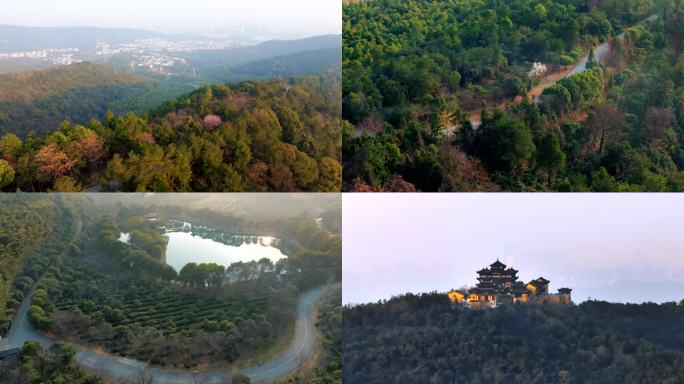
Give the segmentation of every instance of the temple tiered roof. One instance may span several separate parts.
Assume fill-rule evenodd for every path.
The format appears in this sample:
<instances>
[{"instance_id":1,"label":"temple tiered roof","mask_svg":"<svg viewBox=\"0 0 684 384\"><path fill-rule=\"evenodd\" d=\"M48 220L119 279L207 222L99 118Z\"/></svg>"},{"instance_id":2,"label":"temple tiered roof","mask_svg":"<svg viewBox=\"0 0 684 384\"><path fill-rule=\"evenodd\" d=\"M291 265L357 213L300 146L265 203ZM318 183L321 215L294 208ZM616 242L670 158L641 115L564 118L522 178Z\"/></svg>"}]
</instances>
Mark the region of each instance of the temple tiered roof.
<instances>
[{"instance_id":1,"label":"temple tiered roof","mask_svg":"<svg viewBox=\"0 0 684 384\"><path fill-rule=\"evenodd\" d=\"M465 303L469 306L478 308L487 307L495 307L507 302L518 303L547 302L567 304L571 302L570 294L572 289L566 288L560 288L557 294L549 294L548 287L550 281L542 277L533 280L526 284L518 279L518 270L508 266L497 259L494 263L490 264L489 268L484 268L478 271L478 282L474 288L456 294L454 290L450 294L450 300Z\"/></svg>"}]
</instances>

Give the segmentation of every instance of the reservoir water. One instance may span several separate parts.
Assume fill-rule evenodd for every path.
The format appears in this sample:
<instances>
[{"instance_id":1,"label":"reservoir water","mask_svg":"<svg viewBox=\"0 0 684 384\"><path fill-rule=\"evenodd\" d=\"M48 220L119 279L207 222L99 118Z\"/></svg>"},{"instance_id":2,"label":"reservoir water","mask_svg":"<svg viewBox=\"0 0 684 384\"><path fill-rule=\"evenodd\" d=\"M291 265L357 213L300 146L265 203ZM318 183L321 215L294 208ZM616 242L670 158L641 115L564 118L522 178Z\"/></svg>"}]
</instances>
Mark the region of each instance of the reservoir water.
<instances>
[{"instance_id":1,"label":"reservoir water","mask_svg":"<svg viewBox=\"0 0 684 384\"><path fill-rule=\"evenodd\" d=\"M166 252L166 262L177 271L181 270L183 266L190 262L201 263L215 263L226 267L235 262L241 262L257 261L263 258L267 258L275 262L287 256L276 246L277 239L266 236L244 236L244 242L240 241L234 242L239 245L230 245L208 238L181 231L182 232L166 232L169 239ZM121 233L119 241L128 242L130 237L128 233Z\"/></svg>"}]
</instances>

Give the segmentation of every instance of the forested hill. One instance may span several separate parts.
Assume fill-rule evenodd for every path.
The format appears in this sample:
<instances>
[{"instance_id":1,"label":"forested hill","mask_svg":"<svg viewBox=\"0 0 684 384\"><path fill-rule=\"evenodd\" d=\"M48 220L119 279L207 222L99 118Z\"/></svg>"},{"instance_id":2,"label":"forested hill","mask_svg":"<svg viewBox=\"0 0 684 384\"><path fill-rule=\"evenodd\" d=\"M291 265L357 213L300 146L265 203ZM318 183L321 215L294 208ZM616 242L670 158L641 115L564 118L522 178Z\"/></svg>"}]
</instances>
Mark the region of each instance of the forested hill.
<instances>
[{"instance_id":1,"label":"forested hill","mask_svg":"<svg viewBox=\"0 0 684 384\"><path fill-rule=\"evenodd\" d=\"M625 383L681 383L684 373L684 301L678 303L629 305L590 301L577 306L533 305L512 306L485 310L470 310L453 307L444 293L431 293L420 295L410 294L379 303L345 308L343 312L343 382L352 384L395 383L523 383L528 384L565 383Z\"/></svg>"},{"instance_id":2,"label":"forested hill","mask_svg":"<svg viewBox=\"0 0 684 384\"><path fill-rule=\"evenodd\" d=\"M42 70L0 75L0 133L13 132L22 137L32 130L41 133L51 129L67 118L78 121L86 121L91 118L103 116L116 100L145 92L158 85L150 79L99 65L88 63L80 63L71 65Z\"/></svg>"},{"instance_id":3,"label":"forested hill","mask_svg":"<svg viewBox=\"0 0 684 384\"><path fill-rule=\"evenodd\" d=\"M79 88L139 83L151 81L149 79L115 70L110 68L89 63L78 63L73 65L57 67L40 71L32 71L10 74L0 75L0 102L30 102L42 98L56 95Z\"/></svg>"},{"instance_id":4,"label":"forested hill","mask_svg":"<svg viewBox=\"0 0 684 384\"><path fill-rule=\"evenodd\" d=\"M169 102L145 115L130 114L119 116L109 113L101 120L93 120L83 126L66 121L43 136L32 134L24 139L10 133L0 139L0 186L7 190L40 191L46 189L64 191L95 187L106 190L155 191L335 191L340 189L341 172L340 159L340 72L319 76L208 86Z\"/></svg>"},{"instance_id":5,"label":"forested hill","mask_svg":"<svg viewBox=\"0 0 684 384\"><path fill-rule=\"evenodd\" d=\"M52 66L52 60L34 59L0 59L0 76L0 134L12 132L23 138L31 132L43 134L52 130L65 119L82 125L93 118L102 119L108 110L118 115L130 112L142 114L159 105L208 84L221 84L229 82L322 74L341 70L341 35L325 35L296 40L274 40L252 45L210 50L199 49L188 52L175 52L173 65L162 67L141 63L141 54L131 55L125 52L111 56L96 54L96 40L92 36L102 36L102 41L119 41L145 32L138 31L98 29L92 31L95 35L79 39L78 29L13 28L0 26L0 30L18 31L0 35L7 38L6 43L34 47L53 41L54 45L44 46L40 49L60 47L74 48L86 45L71 59L87 61L43 70L35 69ZM166 36L171 42L184 36ZM36 37L42 34L51 34L44 39ZM183 44L194 45L186 40Z\"/></svg>"},{"instance_id":6,"label":"forested hill","mask_svg":"<svg viewBox=\"0 0 684 384\"><path fill-rule=\"evenodd\" d=\"M345 190L497 191L658 191L681 190L684 167L681 145L684 140L681 67L684 3L636 0L587 1L583 0L556 1L528 0L498 1L373 0L344 6L343 116L347 122L343 148ZM593 73L579 73L554 86L588 55ZM547 88L544 97L536 98Z\"/></svg>"}]
</instances>

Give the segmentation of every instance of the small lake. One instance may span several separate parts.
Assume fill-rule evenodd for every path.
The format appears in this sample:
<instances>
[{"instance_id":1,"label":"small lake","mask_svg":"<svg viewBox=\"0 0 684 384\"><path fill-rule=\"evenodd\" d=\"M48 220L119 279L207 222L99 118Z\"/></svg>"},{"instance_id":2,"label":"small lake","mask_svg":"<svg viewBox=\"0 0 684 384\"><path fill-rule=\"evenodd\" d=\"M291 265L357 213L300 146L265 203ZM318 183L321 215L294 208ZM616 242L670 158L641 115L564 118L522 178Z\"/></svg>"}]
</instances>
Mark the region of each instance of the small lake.
<instances>
[{"instance_id":1,"label":"small lake","mask_svg":"<svg viewBox=\"0 0 684 384\"><path fill-rule=\"evenodd\" d=\"M257 261L263 258L267 258L275 262L287 256L276 246L279 240L268 236L231 236L233 244L227 244L187 232L179 231L177 232L169 232L165 234L169 239L166 252L166 262L178 272L189 262L199 263L215 263L226 267L235 262L241 262ZM128 242L130 237L129 233L121 233L119 241Z\"/></svg>"}]
</instances>

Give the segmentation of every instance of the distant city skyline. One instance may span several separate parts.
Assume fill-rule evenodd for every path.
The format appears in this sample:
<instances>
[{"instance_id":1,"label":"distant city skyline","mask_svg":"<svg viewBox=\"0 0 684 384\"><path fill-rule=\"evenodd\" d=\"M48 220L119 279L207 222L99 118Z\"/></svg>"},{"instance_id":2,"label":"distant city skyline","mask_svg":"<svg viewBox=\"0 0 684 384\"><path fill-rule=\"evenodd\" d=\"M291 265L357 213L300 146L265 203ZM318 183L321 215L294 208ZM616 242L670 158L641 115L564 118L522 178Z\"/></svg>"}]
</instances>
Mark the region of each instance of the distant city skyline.
<instances>
[{"instance_id":1,"label":"distant city skyline","mask_svg":"<svg viewBox=\"0 0 684 384\"><path fill-rule=\"evenodd\" d=\"M167 0L163 2L139 0L100 1L84 0L63 0L56 2L49 0L6 1L0 14L0 24L41 27L55 27L88 26L92 27L145 29L168 33L212 33L239 32L246 29L253 33L260 33L269 38L280 36L289 38L341 33L341 2L337 0L299 0L293 1L271 0Z\"/></svg>"},{"instance_id":2,"label":"distant city skyline","mask_svg":"<svg viewBox=\"0 0 684 384\"><path fill-rule=\"evenodd\" d=\"M520 271L520 279L526 282L541 276L551 280L550 290L568 286L573 289L573 301L580 302L590 298L617 302L676 301L684 299L684 196L665 194L500 194L344 194L343 199L343 303L348 304L372 302L408 292L442 291L475 285L478 270L498 259Z\"/></svg>"}]
</instances>

